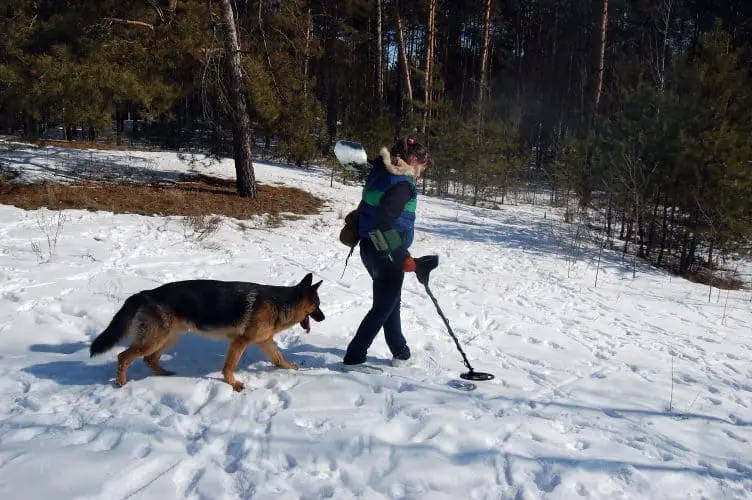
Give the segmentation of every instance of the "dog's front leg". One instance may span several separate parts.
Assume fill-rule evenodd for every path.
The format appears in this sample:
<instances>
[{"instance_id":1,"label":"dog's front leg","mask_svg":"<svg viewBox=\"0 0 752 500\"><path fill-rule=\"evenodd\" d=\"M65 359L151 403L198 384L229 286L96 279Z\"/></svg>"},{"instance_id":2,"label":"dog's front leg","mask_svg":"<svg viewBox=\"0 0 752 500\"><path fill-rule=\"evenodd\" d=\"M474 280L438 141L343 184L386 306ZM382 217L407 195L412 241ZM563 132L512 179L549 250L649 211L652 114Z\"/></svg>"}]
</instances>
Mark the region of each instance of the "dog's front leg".
<instances>
[{"instance_id":1,"label":"dog's front leg","mask_svg":"<svg viewBox=\"0 0 752 500\"><path fill-rule=\"evenodd\" d=\"M279 350L275 342L271 338L257 345L274 365L280 368L287 369L298 369L298 366L285 360L282 354Z\"/></svg>"},{"instance_id":2,"label":"dog's front leg","mask_svg":"<svg viewBox=\"0 0 752 500\"><path fill-rule=\"evenodd\" d=\"M239 392L244 389L244 384L235 378L234 373L245 349L247 345L247 341L244 339L234 339L229 344L222 372L226 382L232 386L235 391Z\"/></svg>"}]
</instances>

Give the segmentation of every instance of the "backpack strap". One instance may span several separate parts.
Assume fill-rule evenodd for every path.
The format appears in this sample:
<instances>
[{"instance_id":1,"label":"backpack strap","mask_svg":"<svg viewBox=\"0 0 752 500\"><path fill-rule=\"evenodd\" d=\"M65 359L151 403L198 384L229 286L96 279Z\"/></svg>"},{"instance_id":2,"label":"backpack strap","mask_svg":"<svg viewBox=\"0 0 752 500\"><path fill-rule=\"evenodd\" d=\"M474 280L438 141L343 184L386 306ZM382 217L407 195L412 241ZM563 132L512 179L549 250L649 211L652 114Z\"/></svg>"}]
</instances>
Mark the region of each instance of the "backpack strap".
<instances>
[{"instance_id":1,"label":"backpack strap","mask_svg":"<svg viewBox=\"0 0 752 500\"><path fill-rule=\"evenodd\" d=\"M345 271L347 267L350 256L353 254L356 245L352 246L350 251L346 258L345 263L342 274L340 278L341 279L344 277Z\"/></svg>"}]
</instances>

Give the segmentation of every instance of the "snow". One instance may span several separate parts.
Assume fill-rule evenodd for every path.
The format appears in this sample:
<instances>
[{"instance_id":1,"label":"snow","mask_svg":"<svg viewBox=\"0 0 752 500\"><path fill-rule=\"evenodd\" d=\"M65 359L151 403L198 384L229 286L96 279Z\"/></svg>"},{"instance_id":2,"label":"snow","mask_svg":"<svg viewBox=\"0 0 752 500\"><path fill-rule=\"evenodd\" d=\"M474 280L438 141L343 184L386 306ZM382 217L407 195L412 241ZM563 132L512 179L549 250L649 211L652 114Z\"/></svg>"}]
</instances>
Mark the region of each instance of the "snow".
<instances>
[{"instance_id":1,"label":"snow","mask_svg":"<svg viewBox=\"0 0 752 500\"><path fill-rule=\"evenodd\" d=\"M347 249L336 240L344 215L357 204L360 188L330 183L328 171L256 162L260 182L300 187L328 200L322 214L288 221L276 229L226 218L215 237L198 242L179 217L154 217L68 210L53 253L41 227L56 228L58 213L0 206L0 499L40 498L375 499L752 498L752 307L749 291L714 292L708 301L708 289L638 263L636 277L619 252L603 252L596 287L597 249L584 242L581 253L573 253L572 229L555 210L543 205L504 205L499 211L458 205L451 201L420 197L414 255L437 253L441 260L430 285L475 369L497 375L468 393L450 386L466 368L427 295L413 275L407 277L403 298L402 324L417 361L412 367L391 368L382 335L368 354L385 374L343 373L337 369L347 343L370 305L371 285L356 252L340 280ZM118 348L91 360L87 347L131 293L177 279L212 278L287 285L296 283L309 271L324 282L320 290L326 321L312 324L310 336L297 326L276 338L286 358L301 365L298 371L275 370L257 348L247 350L236 373L247 389L235 394L219 374L227 343L187 335L164 357L163 365L179 375L155 378L140 360L131 366L129 384L119 389L112 385ZM0 160L29 180L96 175L173 176L192 169L232 179L232 161L192 163L174 153L73 151L17 145L0 152Z\"/></svg>"}]
</instances>

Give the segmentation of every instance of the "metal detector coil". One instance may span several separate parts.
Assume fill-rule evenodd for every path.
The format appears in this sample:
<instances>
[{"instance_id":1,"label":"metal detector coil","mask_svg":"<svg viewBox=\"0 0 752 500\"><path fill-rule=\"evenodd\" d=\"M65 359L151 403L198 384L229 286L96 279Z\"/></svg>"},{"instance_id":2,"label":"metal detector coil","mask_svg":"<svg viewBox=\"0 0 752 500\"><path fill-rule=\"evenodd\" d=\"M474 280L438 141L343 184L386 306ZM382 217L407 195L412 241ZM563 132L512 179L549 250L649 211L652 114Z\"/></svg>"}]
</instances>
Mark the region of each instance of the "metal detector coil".
<instances>
[{"instance_id":1,"label":"metal detector coil","mask_svg":"<svg viewBox=\"0 0 752 500\"><path fill-rule=\"evenodd\" d=\"M495 378L493 374L482 372L478 372L470 369L470 371L465 373L460 374L461 379L476 381L484 381L491 380Z\"/></svg>"}]
</instances>

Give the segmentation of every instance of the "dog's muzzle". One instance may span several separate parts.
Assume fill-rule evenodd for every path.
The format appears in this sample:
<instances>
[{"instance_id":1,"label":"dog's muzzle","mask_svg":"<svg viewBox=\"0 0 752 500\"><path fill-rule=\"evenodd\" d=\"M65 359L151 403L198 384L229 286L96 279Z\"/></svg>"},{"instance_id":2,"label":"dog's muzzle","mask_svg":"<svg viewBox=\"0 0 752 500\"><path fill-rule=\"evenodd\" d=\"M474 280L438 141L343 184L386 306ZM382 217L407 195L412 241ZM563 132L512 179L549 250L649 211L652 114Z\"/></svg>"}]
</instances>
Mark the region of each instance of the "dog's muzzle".
<instances>
[{"instance_id":1,"label":"dog's muzzle","mask_svg":"<svg viewBox=\"0 0 752 500\"><path fill-rule=\"evenodd\" d=\"M305 333L310 333L310 318L313 318L315 321L320 322L324 320L325 316L323 312L318 308L313 312L304 318L300 324L302 328L307 332Z\"/></svg>"},{"instance_id":2,"label":"dog's muzzle","mask_svg":"<svg viewBox=\"0 0 752 500\"><path fill-rule=\"evenodd\" d=\"M319 322L324 321L325 317L324 313L319 309L321 308L317 308L313 313L311 313L310 317L316 321Z\"/></svg>"}]
</instances>

